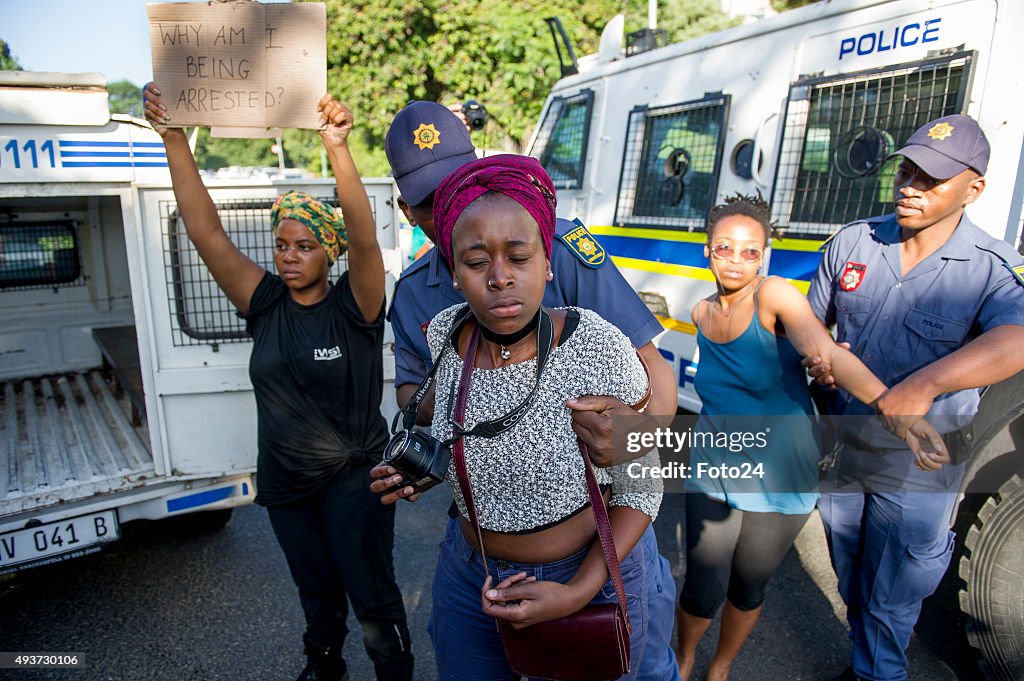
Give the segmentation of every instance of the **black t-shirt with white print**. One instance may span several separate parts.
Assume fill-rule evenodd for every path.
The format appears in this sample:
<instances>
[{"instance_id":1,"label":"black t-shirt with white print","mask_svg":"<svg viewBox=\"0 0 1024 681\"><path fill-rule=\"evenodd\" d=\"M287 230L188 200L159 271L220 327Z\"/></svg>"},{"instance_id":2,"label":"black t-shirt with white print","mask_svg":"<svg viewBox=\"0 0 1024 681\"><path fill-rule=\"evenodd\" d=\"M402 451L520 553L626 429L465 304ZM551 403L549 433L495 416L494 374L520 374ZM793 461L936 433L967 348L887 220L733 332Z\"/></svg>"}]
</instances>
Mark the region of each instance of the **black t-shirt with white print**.
<instances>
[{"instance_id":1,"label":"black t-shirt with white print","mask_svg":"<svg viewBox=\"0 0 1024 681\"><path fill-rule=\"evenodd\" d=\"M379 459L388 438L387 424L380 411L383 382L383 346L384 309L373 322L366 322L354 298L346 272L323 300L309 307L295 302L279 277L267 271L254 292L245 318L254 342L249 371L257 402L258 426L257 504L270 506L294 502L317 490L343 468Z\"/></svg>"}]
</instances>

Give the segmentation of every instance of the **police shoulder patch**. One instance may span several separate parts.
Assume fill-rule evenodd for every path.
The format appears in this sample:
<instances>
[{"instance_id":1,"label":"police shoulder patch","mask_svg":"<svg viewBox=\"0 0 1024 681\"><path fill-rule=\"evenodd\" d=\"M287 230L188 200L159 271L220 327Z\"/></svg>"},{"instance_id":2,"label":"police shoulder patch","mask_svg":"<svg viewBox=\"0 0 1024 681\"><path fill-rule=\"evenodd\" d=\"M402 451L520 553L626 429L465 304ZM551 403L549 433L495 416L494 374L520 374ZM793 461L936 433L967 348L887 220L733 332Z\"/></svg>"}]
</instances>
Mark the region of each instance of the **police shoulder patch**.
<instances>
[{"instance_id":1,"label":"police shoulder patch","mask_svg":"<svg viewBox=\"0 0 1024 681\"><path fill-rule=\"evenodd\" d=\"M1004 264L1011 274L1016 280L1020 285L1024 286L1024 265L1013 266L1008 263L1004 263Z\"/></svg>"},{"instance_id":2,"label":"police shoulder patch","mask_svg":"<svg viewBox=\"0 0 1024 681\"><path fill-rule=\"evenodd\" d=\"M601 267L607 259L607 252L591 234L580 220L576 217L573 221L575 228L557 237L568 249L572 254L586 266L593 269Z\"/></svg>"}]
</instances>

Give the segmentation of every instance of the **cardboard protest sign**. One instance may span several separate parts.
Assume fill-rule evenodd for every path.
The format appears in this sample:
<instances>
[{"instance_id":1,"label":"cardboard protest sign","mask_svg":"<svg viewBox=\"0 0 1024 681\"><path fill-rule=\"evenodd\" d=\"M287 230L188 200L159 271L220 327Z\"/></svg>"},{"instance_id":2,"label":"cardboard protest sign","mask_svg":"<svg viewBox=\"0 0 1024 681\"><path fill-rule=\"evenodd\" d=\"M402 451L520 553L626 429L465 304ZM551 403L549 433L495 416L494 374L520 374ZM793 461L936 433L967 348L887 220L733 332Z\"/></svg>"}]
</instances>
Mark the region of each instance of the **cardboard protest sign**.
<instances>
[{"instance_id":1,"label":"cardboard protest sign","mask_svg":"<svg viewBox=\"0 0 1024 681\"><path fill-rule=\"evenodd\" d=\"M147 5L155 82L160 89L173 126L200 125L267 128L272 127L319 128L316 104L326 90L326 11L323 3L273 4L240 1L214 4L181 2Z\"/></svg>"},{"instance_id":2,"label":"cardboard protest sign","mask_svg":"<svg viewBox=\"0 0 1024 681\"><path fill-rule=\"evenodd\" d=\"M274 139L281 136L281 128L263 128L224 126L210 126L210 136L213 138L234 138L257 139Z\"/></svg>"}]
</instances>

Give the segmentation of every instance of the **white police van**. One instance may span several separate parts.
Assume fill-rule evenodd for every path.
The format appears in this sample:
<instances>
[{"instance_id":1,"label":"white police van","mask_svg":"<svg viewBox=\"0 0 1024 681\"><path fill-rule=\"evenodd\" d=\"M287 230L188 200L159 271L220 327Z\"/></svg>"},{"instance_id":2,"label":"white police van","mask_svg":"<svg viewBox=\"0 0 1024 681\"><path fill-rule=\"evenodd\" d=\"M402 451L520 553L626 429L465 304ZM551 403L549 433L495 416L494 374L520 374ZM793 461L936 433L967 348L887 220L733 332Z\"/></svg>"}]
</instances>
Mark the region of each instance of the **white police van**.
<instances>
[{"instance_id":1,"label":"white police van","mask_svg":"<svg viewBox=\"0 0 1024 681\"><path fill-rule=\"evenodd\" d=\"M162 141L144 121L109 113L105 82L100 74L51 74L0 71L0 342L0 574L92 552L119 537L121 523L201 512L197 526L223 524L235 507L253 500L256 453L255 405L247 370L250 346L242 321L214 283L186 237L172 193ZM210 190L231 237L259 263L273 268L268 208L277 195L294 188L334 201L334 181L326 179L259 183L212 182ZM366 180L392 282L400 272L395 187L390 179ZM388 349L384 369L393 376L393 360Z\"/></svg>"},{"instance_id":2,"label":"white police van","mask_svg":"<svg viewBox=\"0 0 1024 681\"><path fill-rule=\"evenodd\" d=\"M918 126L943 115L966 112L979 120L993 147L985 196L969 209L973 220L996 237L1020 245L1024 198L1022 36L1024 32L1024 3L992 0L832 0L682 43L646 50L641 46L658 44L658 34L645 31L623 49L622 20L617 17L605 30L598 53L566 64L545 105L529 150L548 170L557 186L560 216L580 217L667 329L656 343L678 372L679 405L694 412L700 408L692 383L697 364L695 329L688 316L695 302L715 291L703 254L705 220L712 206L734 192L763 193L784 236L773 241L766 269L806 290L818 264L823 241L849 220L890 212L894 163L884 161ZM966 583L961 604L972 620L971 641L982 649L993 679L1024 677L1024 421L1024 376L988 390L972 432L974 449L963 490L990 493L968 496L962 507L985 504L973 519L959 571Z\"/></svg>"}]
</instances>

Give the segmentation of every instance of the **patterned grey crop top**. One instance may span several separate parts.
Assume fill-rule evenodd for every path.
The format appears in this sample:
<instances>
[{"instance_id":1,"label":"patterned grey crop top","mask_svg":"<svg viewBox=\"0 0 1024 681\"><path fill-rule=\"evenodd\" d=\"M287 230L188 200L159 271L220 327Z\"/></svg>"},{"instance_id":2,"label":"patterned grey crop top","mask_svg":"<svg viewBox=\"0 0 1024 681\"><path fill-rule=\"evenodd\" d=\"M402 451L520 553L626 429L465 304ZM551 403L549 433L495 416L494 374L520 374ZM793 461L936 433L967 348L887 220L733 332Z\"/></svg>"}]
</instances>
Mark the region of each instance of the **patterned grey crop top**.
<instances>
[{"instance_id":1,"label":"patterned grey crop top","mask_svg":"<svg viewBox=\"0 0 1024 681\"><path fill-rule=\"evenodd\" d=\"M534 404L514 427L494 438L467 437L463 446L481 528L497 532L522 533L552 525L584 509L589 503L582 460L565 400L585 395L611 395L630 405L640 401L647 389L648 378L628 339L618 329L588 309L577 309L580 316L578 327L551 352ZM536 374L536 359L493 369L474 369L465 424L470 429L479 421L498 418L518 406L532 389ZM655 520L662 500L662 480L638 480L628 477L627 464L595 469L598 485L612 485L611 504L636 508ZM455 351L447 352L436 374L436 397L432 428L434 436L443 440L451 437L450 409L454 400L463 361ZM463 304L439 312L426 332L432 356L436 359L448 338L454 318ZM468 518L453 460L446 474L462 517ZM658 454L654 450L636 461L645 466L658 466Z\"/></svg>"}]
</instances>

